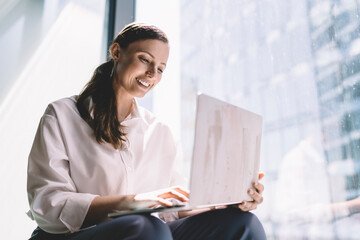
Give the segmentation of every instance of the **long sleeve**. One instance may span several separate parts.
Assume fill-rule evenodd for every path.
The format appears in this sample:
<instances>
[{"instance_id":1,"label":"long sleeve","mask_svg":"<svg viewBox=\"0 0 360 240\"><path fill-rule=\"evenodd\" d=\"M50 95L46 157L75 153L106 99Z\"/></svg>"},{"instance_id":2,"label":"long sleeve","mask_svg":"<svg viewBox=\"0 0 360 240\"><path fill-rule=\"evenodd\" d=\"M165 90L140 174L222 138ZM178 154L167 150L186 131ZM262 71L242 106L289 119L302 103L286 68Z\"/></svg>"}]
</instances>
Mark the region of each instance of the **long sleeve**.
<instances>
[{"instance_id":1,"label":"long sleeve","mask_svg":"<svg viewBox=\"0 0 360 240\"><path fill-rule=\"evenodd\" d=\"M80 228L85 217L89 206L96 195L87 193L78 193L75 185L70 175L70 165L65 147L56 117L51 113L52 109L49 107L40 122L34 141L29 157L28 168L28 179L27 184L28 198L31 210L29 214L36 221L40 228L51 233L58 233L75 232Z\"/></svg>"}]
</instances>

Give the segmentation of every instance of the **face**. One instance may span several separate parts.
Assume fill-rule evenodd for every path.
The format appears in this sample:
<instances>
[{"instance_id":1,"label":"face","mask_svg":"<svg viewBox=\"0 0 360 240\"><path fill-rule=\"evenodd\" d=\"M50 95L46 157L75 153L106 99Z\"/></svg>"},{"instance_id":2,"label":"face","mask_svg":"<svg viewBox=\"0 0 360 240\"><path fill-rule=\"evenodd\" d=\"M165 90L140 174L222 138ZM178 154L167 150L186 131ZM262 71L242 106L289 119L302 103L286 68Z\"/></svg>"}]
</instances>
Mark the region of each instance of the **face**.
<instances>
[{"instance_id":1,"label":"face","mask_svg":"<svg viewBox=\"0 0 360 240\"><path fill-rule=\"evenodd\" d=\"M121 93L122 95L126 94L130 97L142 97L154 87L159 82L166 67L169 53L169 45L159 40L149 39L151 40L140 40L130 44L127 49L121 49L118 44L114 44L110 50L115 62L114 75L114 81L113 83L114 89L117 94Z\"/></svg>"}]
</instances>

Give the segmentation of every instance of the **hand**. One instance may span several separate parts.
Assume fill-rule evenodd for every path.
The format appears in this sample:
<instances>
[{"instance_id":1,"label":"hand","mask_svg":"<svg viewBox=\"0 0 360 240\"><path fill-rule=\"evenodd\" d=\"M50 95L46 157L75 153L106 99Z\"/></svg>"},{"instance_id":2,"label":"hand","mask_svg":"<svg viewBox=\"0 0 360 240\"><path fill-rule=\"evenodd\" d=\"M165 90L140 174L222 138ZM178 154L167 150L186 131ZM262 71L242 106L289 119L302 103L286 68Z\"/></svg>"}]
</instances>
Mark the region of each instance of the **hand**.
<instances>
[{"instance_id":1,"label":"hand","mask_svg":"<svg viewBox=\"0 0 360 240\"><path fill-rule=\"evenodd\" d=\"M130 203L130 208L137 208L156 207L160 205L163 206L172 206L173 204L170 200L175 199L182 202L185 202L189 201L189 195L188 191L183 188L178 186L173 186L175 187L171 187L154 191L152 192L143 193L135 195L131 204Z\"/></svg>"},{"instance_id":2,"label":"hand","mask_svg":"<svg viewBox=\"0 0 360 240\"><path fill-rule=\"evenodd\" d=\"M237 207L243 211L250 211L256 209L258 205L262 203L263 201L263 199L262 194L264 190L264 186L260 183L257 181L253 183L253 185L254 189L249 189L248 192L248 194L255 200L251 201L244 201L240 204L237 205ZM264 176L264 173L260 172L258 176L258 180L260 181Z\"/></svg>"},{"instance_id":3,"label":"hand","mask_svg":"<svg viewBox=\"0 0 360 240\"><path fill-rule=\"evenodd\" d=\"M360 197L357 197L357 198L347 201L348 209L349 209L349 213L352 214L359 213L360 211Z\"/></svg>"},{"instance_id":4,"label":"hand","mask_svg":"<svg viewBox=\"0 0 360 240\"><path fill-rule=\"evenodd\" d=\"M151 192L134 195L122 195L102 196L98 196L94 198L90 205L84 220L82 227L91 226L98 223L110 220L108 216L109 213L118 211L129 210L139 208L151 207L160 206L171 206L172 204L170 200L180 201L184 202L188 201L188 191L183 188L179 187L171 187L159 190Z\"/></svg>"}]
</instances>

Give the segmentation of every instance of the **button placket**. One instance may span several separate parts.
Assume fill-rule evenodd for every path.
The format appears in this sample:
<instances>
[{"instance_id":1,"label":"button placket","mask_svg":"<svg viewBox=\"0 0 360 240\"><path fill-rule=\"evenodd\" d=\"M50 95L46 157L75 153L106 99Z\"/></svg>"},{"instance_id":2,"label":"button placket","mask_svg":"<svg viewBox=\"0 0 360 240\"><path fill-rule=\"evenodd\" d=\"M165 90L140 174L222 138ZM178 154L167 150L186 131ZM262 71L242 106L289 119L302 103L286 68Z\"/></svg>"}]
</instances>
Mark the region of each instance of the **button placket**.
<instances>
[{"instance_id":1,"label":"button placket","mask_svg":"<svg viewBox=\"0 0 360 240\"><path fill-rule=\"evenodd\" d=\"M127 175L127 179L128 193L133 193L134 187L134 172L133 159L132 161L133 155L131 151L128 146L127 144L121 152L122 153L122 157L125 167Z\"/></svg>"},{"instance_id":2,"label":"button placket","mask_svg":"<svg viewBox=\"0 0 360 240\"><path fill-rule=\"evenodd\" d=\"M127 168L124 154L122 149L117 149L116 151L118 152L119 156L124 167L124 171L126 175L124 179L127 182L124 185L126 188L125 192L128 193L129 191L129 174Z\"/></svg>"},{"instance_id":3,"label":"button placket","mask_svg":"<svg viewBox=\"0 0 360 240\"><path fill-rule=\"evenodd\" d=\"M135 172L134 165L133 156L132 152L128 147L127 149L128 162L129 170L129 186L132 192L134 191L134 170Z\"/></svg>"}]
</instances>

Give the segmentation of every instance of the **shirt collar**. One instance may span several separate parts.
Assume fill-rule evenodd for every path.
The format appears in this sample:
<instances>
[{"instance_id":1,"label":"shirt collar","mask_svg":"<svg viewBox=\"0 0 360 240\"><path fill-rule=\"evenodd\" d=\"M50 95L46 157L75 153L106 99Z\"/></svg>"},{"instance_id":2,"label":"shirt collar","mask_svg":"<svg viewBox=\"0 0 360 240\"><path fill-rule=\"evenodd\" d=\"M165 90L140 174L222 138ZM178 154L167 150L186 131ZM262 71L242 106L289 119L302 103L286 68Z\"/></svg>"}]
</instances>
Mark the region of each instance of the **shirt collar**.
<instances>
[{"instance_id":1,"label":"shirt collar","mask_svg":"<svg viewBox=\"0 0 360 240\"><path fill-rule=\"evenodd\" d=\"M128 120L137 119L135 118L140 118L144 119L139 110L139 106L136 99L134 99L133 102L134 106L132 112L125 118L123 122L127 121Z\"/></svg>"},{"instance_id":2,"label":"shirt collar","mask_svg":"<svg viewBox=\"0 0 360 240\"><path fill-rule=\"evenodd\" d=\"M134 107L131 113L123 120L121 124L131 120L139 119L147 126L148 124L145 117L145 113L143 109L138 105L138 103L137 99L134 98ZM93 117L94 119L94 103L91 97L90 96L88 101L87 101L89 113L92 119Z\"/></svg>"}]
</instances>

